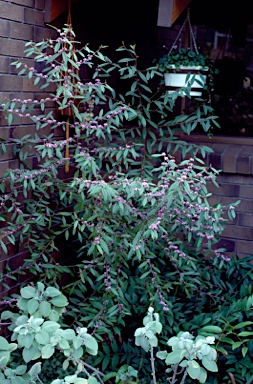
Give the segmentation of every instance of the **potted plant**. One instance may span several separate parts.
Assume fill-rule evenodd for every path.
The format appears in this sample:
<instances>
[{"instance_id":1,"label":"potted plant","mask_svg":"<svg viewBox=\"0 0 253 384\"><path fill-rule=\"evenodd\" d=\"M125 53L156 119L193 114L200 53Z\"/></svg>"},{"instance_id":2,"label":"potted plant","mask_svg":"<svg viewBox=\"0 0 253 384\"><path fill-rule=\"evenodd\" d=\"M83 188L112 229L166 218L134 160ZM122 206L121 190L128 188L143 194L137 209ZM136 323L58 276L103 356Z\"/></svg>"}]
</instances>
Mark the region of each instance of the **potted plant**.
<instances>
[{"instance_id":1,"label":"potted plant","mask_svg":"<svg viewBox=\"0 0 253 384\"><path fill-rule=\"evenodd\" d=\"M207 77L213 74L213 65L210 59L203 54L186 48L182 48L178 50L174 49L160 58L158 61L158 69L164 73L165 86L170 94L183 87L190 86L190 96L201 96L202 90L207 85ZM184 96L188 91L182 90Z\"/></svg>"}]
</instances>

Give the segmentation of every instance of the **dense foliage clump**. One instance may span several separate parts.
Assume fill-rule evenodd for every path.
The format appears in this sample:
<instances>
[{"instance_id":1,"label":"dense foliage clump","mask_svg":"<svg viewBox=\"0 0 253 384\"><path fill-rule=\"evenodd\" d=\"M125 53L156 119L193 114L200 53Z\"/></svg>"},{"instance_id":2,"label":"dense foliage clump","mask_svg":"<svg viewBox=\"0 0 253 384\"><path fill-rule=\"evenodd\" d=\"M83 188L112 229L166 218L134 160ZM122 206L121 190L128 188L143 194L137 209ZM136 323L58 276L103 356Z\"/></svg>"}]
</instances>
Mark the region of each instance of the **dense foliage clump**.
<instances>
[{"instance_id":1,"label":"dense foliage clump","mask_svg":"<svg viewBox=\"0 0 253 384\"><path fill-rule=\"evenodd\" d=\"M242 299L241 292L225 280L229 269L227 253L216 247L226 221L225 217L235 218L235 204L212 206L209 202L208 182L215 182L218 171L205 165L204 158L209 148L196 146L179 140L180 131L189 134L200 125L206 133L217 122L211 107L200 100L192 115L175 115L180 90L171 96L164 91L161 74L155 66L143 71L138 69L138 58L134 46L117 48L118 60L115 64L106 55L105 46L93 51L87 46L79 48L71 26L65 26L57 39L27 44L26 55L33 58L39 66L29 67L19 61L13 63L19 70L19 75L33 79L48 94L37 100L2 100L1 106L10 125L23 116L30 119L36 128L35 133L13 141L15 153L20 163L19 168L8 170L2 179L0 200L2 209L1 218L4 228L0 234L0 246L8 254L7 242L14 244L18 243L29 251L29 258L15 271L6 270L5 278L28 272L33 276L32 281L42 286L21 291L22 299L18 303L19 311L26 311L13 333L29 328L27 321L40 334L28 345L17 337L20 348L32 349L23 356L27 362L38 359L46 359L63 350L68 361L77 362L77 370L68 380L59 377L53 384L88 382L79 375L88 372L89 383L95 382L91 372L103 372L95 380L102 380L103 375L114 371L117 382L127 382L129 376L134 381L138 370L139 383L152 381L148 355L132 342L135 329L139 327L150 306L160 315L159 321L162 326L161 343L181 332L195 332L199 329L216 339L219 358L229 360L231 356L223 346L230 338L222 339L228 329L234 329L234 321L241 325L237 329L251 326L242 322L252 304L238 304L236 315L232 319L225 308L232 306L230 288ZM66 306L65 302L57 306L53 297L48 296L44 304L40 292L47 289L45 283L68 300L67 311L59 311L59 307ZM57 336L50 333L46 348L41 337L47 320L56 323ZM50 380L37 364L29 377L39 377L35 383ZM243 357L247 359L250 341L240 338ZM87 66L93 77L85 82L79 73ZM160 383L166 382L165 369L158 368ZM92 348L80 333L90 335ZM117 79L119 91L114 90L112 76ZM86 349L79 344L82 336L86 342ZM163 361L156 361L155 365L164 368ZM232 349L237 341L231 338ZM202 370L200 375L202 382L205 375ZM13 316L7 313L2 320ZM41 73L34 68L44 68ZM4 140L1 151L5 151ZM191 88L186 87L186 95ZM252 292L247 291L248 299Z\"/></svg>"}]
</instances>

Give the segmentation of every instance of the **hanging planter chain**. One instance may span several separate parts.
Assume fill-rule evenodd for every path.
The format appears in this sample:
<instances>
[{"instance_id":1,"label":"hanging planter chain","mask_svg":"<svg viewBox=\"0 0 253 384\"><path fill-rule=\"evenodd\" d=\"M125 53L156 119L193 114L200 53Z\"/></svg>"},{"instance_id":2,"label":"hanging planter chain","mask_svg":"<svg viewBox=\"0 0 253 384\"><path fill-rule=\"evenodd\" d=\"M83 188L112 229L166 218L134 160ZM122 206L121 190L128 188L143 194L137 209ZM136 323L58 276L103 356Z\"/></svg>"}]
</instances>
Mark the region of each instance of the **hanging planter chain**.
<instances>
[{"instance_id":1,"label":"hanging planter chain","mask_svg":"<svg viewBox=\"0 0 253 384\"><path fill-rule=\"evenodd\" d=\"M174 49L177 47L177 43L183 30L185 27L186 23L188 23L189 30L190 34L190 49L193 50L193 46L196 53L199 54L199 53L194 35L190 19L190 8L188 8L187 11L187 15L185 20L181 27L171 48L169 51L168 55L170 55L173 49Z\"/></svg>"}]
</instances>

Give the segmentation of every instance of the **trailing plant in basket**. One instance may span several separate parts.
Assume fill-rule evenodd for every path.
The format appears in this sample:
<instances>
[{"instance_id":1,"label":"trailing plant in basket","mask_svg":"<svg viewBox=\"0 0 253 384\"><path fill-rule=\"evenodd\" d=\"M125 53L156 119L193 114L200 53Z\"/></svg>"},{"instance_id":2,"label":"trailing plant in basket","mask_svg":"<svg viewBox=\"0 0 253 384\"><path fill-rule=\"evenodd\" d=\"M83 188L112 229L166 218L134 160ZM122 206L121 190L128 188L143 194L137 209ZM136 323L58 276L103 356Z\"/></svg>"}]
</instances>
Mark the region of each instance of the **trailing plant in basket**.
<instances>
[{"instance_id":1,"label":"trailing plant in basket","mask_svg":"<svg viewBox=\"0 0 253 384\"><path fill-rule=\"evenodd\" d=\"M36 128L35 133L11 141L20 164L17 169L9 169L2 178L0 199L2 228L0 235L0 245L8 255L8 244L18 243L30 252L22 267L17 266L17 272L7 269L4 278L16 278L17 274L29 271L38 279L62 290L70 302L69 310L63 316L68 324L82 327L83 321L102 343L102 349L92 361L95 366L101 364L103 372L119 365L120 351L128 349L128 356L133 352L128 344L127 323L134 327L150 305L162 311L161 320L167 333L171 331L176 303L169 299L178 285L186 296L199 289L202 284L196 271L196 279L192 279L198 260L206 256L223 261L227 259L219 249L213 250L226 223L225 215L235 218L235 204L211 206L206 182L216 182L217 170L206 166L202 158L210 149L178 140L177 133L182 131L189 134L200 124L206 133L216 121L210 106L202 104L190 115L174 116L175 100L157 88L162 74L154 66L143 71L138 69L138 58L134 46L127 47L123 45L117 49L118 60L115 64L107 57L105 46L93 51L87 45L81 48L74 40L74 31L67 25L56 39L26 44L26 55L36 62L32 68L19 61L13 63L19 70L19 75L30 78L47 93L43 98L32 100L2 100L1 105L9 124L19 124L20 117L26 116ZM88 67L92 74L90 81L83 81L79 74L82 67ZM115 71L120 86L118 91L113 88L111 76ZM68 109L68 114L63 116L52 109L52 103L56 104L58 111ZM141 365L142 357L134 360L133 369ZM180 152L184 161L176 161L176 155ZM3 153L6 149L4 140L1 145ZM121 86L128 91L120 93ZM44 68L41 73L35 68ZM171 274L171 282L167 277Z\"/></svg>"},{"instance_id":2,"label":"trailing plant in basket","mask_svg":"<svg viewBox=\"0 0 253 384\"><path fill-rule=\"evenodd\" d=\"M181 66L186 67L199 67L203 69L212 71L213 68L213 64L210 58L201 53L185 48L178 49L174 49L169 53L167 53L159 59L157 64L160 71L165 72L174 70L178 72Z\"/></svg>"}]
</instances>

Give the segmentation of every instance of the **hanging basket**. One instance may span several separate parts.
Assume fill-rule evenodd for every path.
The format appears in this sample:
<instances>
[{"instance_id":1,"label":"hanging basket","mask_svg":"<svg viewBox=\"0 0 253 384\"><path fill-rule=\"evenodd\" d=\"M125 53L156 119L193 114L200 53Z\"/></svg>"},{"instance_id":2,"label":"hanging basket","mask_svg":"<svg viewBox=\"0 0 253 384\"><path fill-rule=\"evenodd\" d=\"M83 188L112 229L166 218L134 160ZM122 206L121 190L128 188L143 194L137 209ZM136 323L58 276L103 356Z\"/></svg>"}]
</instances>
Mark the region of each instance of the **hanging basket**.
<instances>
[{"instance_id":1,"label":"hanging basket","mask_svg":"<svg viewBox=\"0 0 253 384\"><path fill-rule=\"evenodd\" d=\"M190 96L201 96L204 87L206 83L207 74L208 72L208 68L204 68L200 66L180 66L178 71L175 72L176 67L172 65L171 68L171 72L164 73L164 78L166 90L171 94L176 91L184 87L190 86ZM186 95L186 91L182 90L182 94Z\"/></svg>"},{"instance_id":2,"label":"hanging basket","mask_svg":"<svg viewBox=\"0 0 253 384\"><path fill-rule=\"evenodd\" d=\"M179 90L182 88L188 88L188 91L182 89L181 96L202 96L202 92L207 83L207 76L211 74L212 65L210 59L203 54L199 52L197 46L191 24L190 19L190 11L188 7L187 16L182 26L179 31L174 43L168 53L161 57L158 62L158 69L164 73L165 86L169 94ZM186 25L188 25L189 34L189 43L187 47L181 48L177 44L181 34Z\"/></svg>"}]
</instances>

